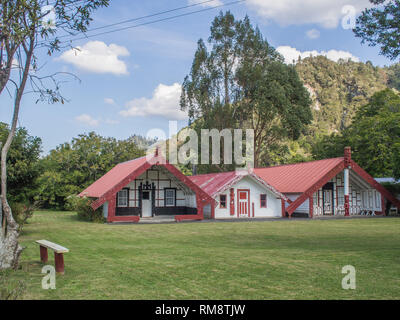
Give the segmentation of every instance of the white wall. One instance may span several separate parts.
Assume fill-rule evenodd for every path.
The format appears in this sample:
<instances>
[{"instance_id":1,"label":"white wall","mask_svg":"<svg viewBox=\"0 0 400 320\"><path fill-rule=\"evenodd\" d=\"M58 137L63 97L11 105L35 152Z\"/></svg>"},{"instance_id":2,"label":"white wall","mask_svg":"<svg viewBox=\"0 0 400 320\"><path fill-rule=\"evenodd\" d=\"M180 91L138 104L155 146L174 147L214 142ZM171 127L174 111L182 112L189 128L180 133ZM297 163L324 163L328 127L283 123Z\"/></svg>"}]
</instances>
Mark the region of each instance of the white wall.
<instances>
[{"instance_id":1,"label":"white wall","mask_svg":"<svg viewBox=\"0 0 400 320\"><path fill-rule=\"evenodd\" d=\"M304 213L309 214L309 199L307 199L294 211L297 213ZM285 194L286 196L287 197L293 202L303 194L298 193L300 194ZM290 204L286 202L286 209Z\"/></svg>"},{"instance_id":2,"label":"white wall","mask_svg":"<svg viewBox=\"0 0 400 320\"><path fill-rule=\"evenodd\" d=\"M252 218L252 205L254 202L255 214L255 218L266 217L282 217L281 203L281 199L279 198L270 191L257 182L253 178L245 177L233 186L235 192L235 215L233 216L230 215L230 188L221 194L227 196L227 209L221 209L219 203L219 194L215 199L217 200L218 204L217 208L215 208L215 219L226 218L237 218L237 189L250 189L250 214ZM267 194L267 208L260 208L260 194Z\"/></svg>"}]
</instances>

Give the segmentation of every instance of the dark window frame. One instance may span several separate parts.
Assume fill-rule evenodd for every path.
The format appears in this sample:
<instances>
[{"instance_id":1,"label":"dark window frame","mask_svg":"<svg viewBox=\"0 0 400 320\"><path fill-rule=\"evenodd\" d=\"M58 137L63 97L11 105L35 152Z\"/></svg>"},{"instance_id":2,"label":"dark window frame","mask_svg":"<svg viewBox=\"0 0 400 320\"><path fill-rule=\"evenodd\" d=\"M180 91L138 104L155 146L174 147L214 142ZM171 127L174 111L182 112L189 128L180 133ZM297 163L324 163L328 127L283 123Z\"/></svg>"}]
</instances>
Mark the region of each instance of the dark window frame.
<instances>
[{"instance_id":1,"label":"dark window frame","mask_svg":"<svg viewBox=\"0 0 400 320\"><path fill-rule=\"evenodd\" d=\"M260 208L267 208L267 194L260 194ZM265 197L265 199L262 198ZM264 204L262 203L265 202Z\"/></svg>"},{"instance_id":2,"label":"dark window frame","mask_svg":"<svg viewBox=\"0 0 400 320\"><path fill-rule=\"evenodd\" d=\"M117 192L116 203L117 204L116 207L121 208L129 208L130 206L129 207L130 197L129 199L130 193L130 189L128 188L122 188L121 190ZM119 203L119 193L122 191L126 191L127 193L127 202L126 206L121 206Z\"/></svg>"},{"instance_id":3,"label":"dark window frame","mask_svg":"<svg viewBox=\"0 0 400 320\"><path fill-rule=\"evenodd\" d=\"M219 200L220 204L220 209L227 209L227 195L220 195L219 198L220 202ZM226 198L225 199L223 202L222 197ZM225 205L223 205L223 203L224 201Z\"/></svg>"},{"instance_id":4,"label":"dark window frame","mask_svg":"<svg viewBox=\"0 0 400 320\"><path fill-rule=\"evenodd\" d=\"M164 207L176 207L177 199L177 188L164 188ZM173 190L174 192L174 205L167 205L167 191L170 191L168 190Z\"/></svg>"}]
</instances>

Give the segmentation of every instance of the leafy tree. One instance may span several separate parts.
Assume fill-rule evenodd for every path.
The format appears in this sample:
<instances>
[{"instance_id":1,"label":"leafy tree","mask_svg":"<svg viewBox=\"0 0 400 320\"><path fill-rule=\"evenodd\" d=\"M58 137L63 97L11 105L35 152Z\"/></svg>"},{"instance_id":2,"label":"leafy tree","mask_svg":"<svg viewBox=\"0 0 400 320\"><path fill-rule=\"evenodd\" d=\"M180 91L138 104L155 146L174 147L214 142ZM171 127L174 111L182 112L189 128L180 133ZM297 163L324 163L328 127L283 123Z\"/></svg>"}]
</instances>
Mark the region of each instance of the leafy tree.
<instances>
[{"instance_id":1,"label":"leafy tree","mask_svg":"<svg viewBox=\"0 0 400 320\"><path fill-rule=\"evenodd\" d=\"M69 143L62 144L55 149L50 151L49 155L43 159L41 165L43 172L38 179L39 188L37 199L46 207L62 209L66 209L66 201L69 196L78 194L117 164L126 161L134 159L144 155L144 151L138 148L135 142L131 139L123 140L119 141L113 138L105 138L93 132L80 135Z\"/></svg>"},{"instance_id":2,"label":"leafy tree","mask_svg":"<svg viewBox=\"0 0 400 320\"><path fill-rule=\"evenodd\" d=\"M400 63L397 63L385 68L386 71L388 76L388 86L391 88L393 88L400 91Z\"/></svg>"},{"instance_id":3,"label":"leafy tree","mask_svg":"<svg viewBox=\"0 0 400 320\"><path fill-rule=\"evenodd\" d=\"M52 103L60 102L65 103L60 91L60 81L56 74L44 76L40 74L39 62L36 55L37 51L41 48L46 48L49 55L60 48L61 43L57 37L57 30L62 30L68 33L85 32L90 22L93 11L100 7L108 5L109 0L56 0L53 4L55 15L54 28L49 24L44 22L49 21L51 10L41 11L49 2L45 0L0 0L0 24L1 28L0 41L0 95L6 86L13 86L8 91L13 94L13 115L10 124L10 131L1 151L1 196L3 212L5 219L0 234L0 269L16 268L22 249L18 243L19 227L13 216L12 211L7 199L7 157L16 133L21 101L25 93L26 86L30 86L31 91L37 94L39 101L46 101ZM17 66L12 68L13 60L17 60Z\"/></svg>"},{"instance_id":4,"label":"leafy tree","mask_svg":"<svg viewBox=\"0 0 400 320\"><path fill-rule=\"evenodd\" d=\"M370 0L371 3L375 5L375 7L365 10L357 20L356 28L353 30L356 36L362 39L362 43L367 42L371 46L380 46L381 50L381 54L392 60L394 60L399 57L400 53L400 0Z\"/></svg>"},{"instance_id":5,"label":"leafy tree","mask_svg":"<svg viewBox=\"0 0 400 320\"><path fill-rule=\"evenodd\" d=\"M42 141L39 137L30 136L25 128L17 128L15 137L11 146L7 160L8 170L8 197L12 203L28 203L33 200L36 187L36 180L40 173L39 161L41 150ZM0 139L1 143L4 143L8 135L10 130L8 125L4 123L0 123Z\"/></svg>"},{"instance_id":6,"label":"leafy tree","mask_svg":"<svg viewBox=\"0 0 400 320\"><path fill-rule=\"evenodd\" d=\"M350 145L354 151L353 158L358 163L372 175L376 177L400 177L400 96L392 90L388 89L377 93L370 99L370 102L359 110L356 115L351 126L341 135L336 134L325 138L316 145L314 149L314 156L318 159L342 156L344 146Z\"/></svg>"},{"instance_id":7,"label":"leafy tree","mask_svg":"<svg viewBox=\"0 0 400 320\"><path fill-rule=\"evenodd\" d=\"M310 101L309 96L298 76L294 67L285 65L282 57L263 37L258 28L254 28L247 17L241 21L236 21L233 15L229 12L221 13L214 20L211 26L211 35L207 41L212 48L209 52L203 40L199 40L190 74L184 79L181 101L182 110L187 110L195 129L216 129L221 130L230 128L253 129L255 136L255 166L270 163L268 156L271 149L282 140L288 137L296 140L305 127L311 120ZM220 165L219 170L232 169Z\"/></svg>"}]
</instances>

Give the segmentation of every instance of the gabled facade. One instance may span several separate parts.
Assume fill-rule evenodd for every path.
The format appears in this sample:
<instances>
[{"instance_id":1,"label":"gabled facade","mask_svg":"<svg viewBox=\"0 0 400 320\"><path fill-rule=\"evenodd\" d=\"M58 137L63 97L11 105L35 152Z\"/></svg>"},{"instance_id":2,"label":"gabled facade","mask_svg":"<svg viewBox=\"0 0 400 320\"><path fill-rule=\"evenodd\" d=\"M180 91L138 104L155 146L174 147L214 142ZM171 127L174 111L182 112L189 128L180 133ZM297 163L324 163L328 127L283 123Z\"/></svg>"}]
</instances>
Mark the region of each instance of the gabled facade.
<instances>
[{"instance_id":1,"label":"gabled facade","mask_svg":"<svg viewBox=\"0 0 400 320\"><path fill-rule=\"evenodd\" d=\"M356 215L381 215L385 213L387 201L400 208L400 202L380 184L376 181L351 158L351 149L346 147L344 157L275 167L255 169L254 173L269 183L289 198L286 208L286 212L290 217L294 214L306 214L311 218L315 216L330 216L341 215L345 216Z\"/></svg>"},{"instance_id":2,"label":"gabled facade","mask_svg":"<svg viewBox=\"0 0 400 320\"><path fill-rule=\"evenodd\" d=\"M239 171L235 172L218 173L192 176L190 179L216 201L217 205L213 207L209 206L204 207L205 216L212 219L241 218L281 217L284 214L285 202L289 199L256 175L245 171Z\"/></svg>"},{"instance_id":3,"label":"gabled facade","mask_svg":"<svg viewBox=\"0 0 400 320\"><path fill-rule=\"evenodd\" d=\"M177 169L163 158L156 155L150 158L144 157L119 164L82 192L79 196L86 196L94 199L92 206L94 210L103 207L104 216L108 222L138 222L140 218L148 218L163 215L174 215L177 221L188 219L203 220L203 206L208 205L214 205L214 201L211 197Z\"/></svg>"}]
</instances>

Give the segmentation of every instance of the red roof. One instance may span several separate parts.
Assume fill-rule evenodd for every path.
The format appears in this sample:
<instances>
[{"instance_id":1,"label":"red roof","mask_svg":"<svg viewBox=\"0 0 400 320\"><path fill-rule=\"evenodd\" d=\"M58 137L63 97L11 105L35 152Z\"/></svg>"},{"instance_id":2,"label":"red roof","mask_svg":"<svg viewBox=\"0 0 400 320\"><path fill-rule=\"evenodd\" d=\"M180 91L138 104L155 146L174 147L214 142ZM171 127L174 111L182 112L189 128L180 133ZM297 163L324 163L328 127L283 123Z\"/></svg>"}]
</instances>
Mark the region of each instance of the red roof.
<instances>
[{"instance_id":1,"label":"red roof","mask_svg":"<svg viewBox=\"0 0 400 320\"><path fill-rule=\"evenodd\" d=\"M268 182L261 179L256 175L252 173L245 171L235 171L231 172L227 172L207 174L202 175L190 176L190 180L212 197L213 197L219 193L223 192L231 186L245 177L250 177L257 181L266 188L278 196L286 200L287 198L272 186Z\"/></svg>"},{"instance_id":2,"label":"red roof","mask_svg":"<svg viewBox=\"0 0 400 320\"><path fill-rule=\"evenodd\" d=\"M220 190L224 189L224 186L231 184L234 180L238 178L237 172L225 172L221 173L216 173L200 175L192 176L189 177L191 180L193 182L207 193L208 195L213 196L219 192Z\"/></svg>"},{"instance_id":3,"label":"red roof","mask_svg":"<svg viewBox=\"0 0 400 320\"><path fill-rule=\"evenodd\" d=\"M137 169L147 162L146 156L136 159L122 163L117 165L107 173L83 191L79 196L85 196L97 198L103 195L107 191L114 187L130 174Z\"/></svg>"},{"instance_id":4,"label":"red roof","mask_svg":"<svg viewBox=\"0 0 400 320\"><path fill-rule=\"evenodd\" d=\"M302 163L265 168L254 169L254 173L282 193L302 193L306 191L316 183L334 168L344 161L344 157L322 160L321 160Z\"/></svg>"}]
</instances>

